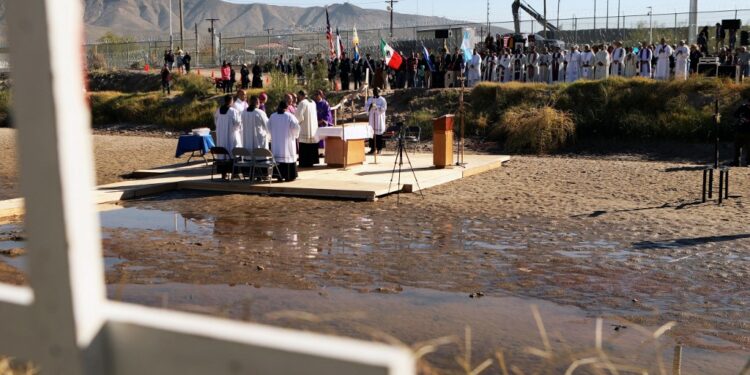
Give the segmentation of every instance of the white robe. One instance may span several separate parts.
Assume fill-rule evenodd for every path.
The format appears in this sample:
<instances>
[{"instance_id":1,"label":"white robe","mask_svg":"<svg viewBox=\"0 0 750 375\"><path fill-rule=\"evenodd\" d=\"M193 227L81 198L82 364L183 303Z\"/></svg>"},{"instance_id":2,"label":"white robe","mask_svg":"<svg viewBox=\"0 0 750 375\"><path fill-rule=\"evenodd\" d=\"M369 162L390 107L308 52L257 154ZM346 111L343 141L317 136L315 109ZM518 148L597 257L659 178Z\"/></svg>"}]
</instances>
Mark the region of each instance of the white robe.
<instances>
[{"instance_id":1,"label":"white robe","mask_svg":"<svg viewBox=\"0 0 750 375\"><path fill-rule=\"evenodd\" d=\"M472 58L469 68L468 74L469 86L471 87L475 85L481 79L482 65L482 60L479 54L475 54Z\"/></svg>"},{"instance_id":2,"label":"white robe","mask_svg":"<svg viewBox=\"0 0 750 375\"><path fill-rule=\"evenodd\" d=\"M566 56L564 52L560 51L562 52L557 53L553 53L551 58L550 75L550 82L560 82L564 81L564 64L566 60ZM558 73L555 81L555 70Z\"/></svg>"},{"instance_id":3,"label":"white robe","mask_svg":"<svg viewBox=\"0 0 750 375\"><path fill-rule=\"evenodd\" d=\"M538 78L539 72L539 54L535 52L531 52L533 53L528 53L526 58L527 64L526 68L527 74L527 82L537 82L539 77Z\"/></svg>"},{"instance_id":4,"label":"white robe","mask_svg":"<svg viewBox=\"0 0 750 375\"><path fill-rule=\"evenodd\" d=\"M638 61L640 69L639 72L639 76L647 78L651 78L652 74L652 65L653 51L648 48L643 48L638 53Z\"/></svg>"},{"instance_id":5,"label":"white robe","mask_svg":"<svg viewBox=\"0 0 750 375\"><path fill-rule=\"evenodd\" d=\"M686 80L688 77L688 67L689 63L690 53L689 49L685 46L679 46L675 51L675 79L680 80Z\"/></svg>"},{"instance_id":6,"label":"white robe","mask_svg":"<svg viewBox=\"0 0 750 375\"><path fill-rule=\"evenodd\" d=\"M604 50L600 50L595 54L594 63L594 78L598 80L605 79L609 78L610 58L608 51Z\"/></svg>"},{"instance_id":7,"label":"white robe","mask_svg":"<svg viewBox=\"0 0 750 375\"><path fill-rule=\"evenodd\" d=\"M386 119L387 103L384 97L381 96L377 98L373 97L368 98L365 107L369 115L369 124L373 129L375 135L382 135L386 130Z\"/></svg>"},{"instance_id":8,"label":"white robe","mask_svg":"<svg viewBox=\"0 0 750 375\"><path fill-rule=\"evenodd\" d=\"M625 56L623 72L623 76L630 78L635 77L637 73L637 56L631 52Z\"/></svg>"},{"instance_id":9,"label":"white robe","mask_svg":"<svg viewBox=\"0 0 750 375\"><path fill-rule=\"evenodd\" d=\"M242 147L241 120L240 113L233 108L230 107L225 114L221 114L221 109L218 109L215 113L214 117L217 137L217 146L222 147L231 153L234 148Z\"/></svg>"},{"instance_id":10,"label":"white robe","mask_svg":"<svg viewBox=\"0 0 750 375\"><path fill-rule=\"evenodd\" d=\"M300 126L296 118L291 113L287 112L280 114L276 112L270 116L268 127L271 135L272 150L276 162L281 163L296 163L297 159L297 146L296 141L300 132Z\"/></svg>"},{"instance_id":11,"label":"white robe","mask_svg":"<svg viewBox=\"0 0 750 375\"><path fill-rule=\"evenodd\" d=\"M582 56L579 51L574 51L565 56L565 60L567 64L566 69L566 76L565 78L566 82L574 82L581 78L581 70Z\"/></svg>"},{"instance_id":12,"label":"white robe","mask_svg":"<svg viewBox=\"0 0 750 375\"><path fill-rule=\"evenodd\" d=\"M527 57L523 54L516 54L512 56L511 61L512 81L519 81L523 82L525 75L525 66L527 62Z\"/></svg>"},{"instance_id":13,"label":"white robe","mask_svg":"<svg viewBox=\"0 0 750 375\"><path fill-rule=\"evenodd\" d=\"M313 144L317 144L318 142L315 137L318 129L318 121L316 105L313 101L306 99L298 103L295 114L301 128L299 139L299 143Z\"/></svg>"},{"instance_id":14,"label":"white robe","mask_svg":"<svg viewBox=\"0 0 750 375\"><path fill-rule=\"evenodd\" d=\"M267 148L270 141L268 127L268 118L265 112L257 108L253 111L245 111L241 113L242 123L242 138L244 147L248 149Z\"/></svg>"},{"instance_id":15,"label":"white robe","mask_svg":"<svg viewBox=\"0 0 750 375\"><path fill-rule=\"evenodd\" d=\"M657 65L656 70L654 74L655 79L660 80L668 80L670 77L670 57L673 53L672 47L668 45L660 45L656 47Z\"/></svg>"},{"instance_id":16,"label":"white robe","mask_svg":"<svg viewBox=\"0 0 750 375\"><path fill-rule=\"evenodd\" d=\"M624 63L626 55L625 49L621 47L617 47L613 52L611 57L612 61L611 66L611 76L624 76Z\"/></svg>"},{"instance_id":17,"label":"white robe","mask_svg":"<svg viewBox=\"0 0 750 375\"><path fill-rule=\"evenodd\" d=\"M246 111L249 106L249 105L246 101L236 100L233 105L233 108L239 112L241 114L245 111Z\"/></svg>"},{"instance_id":18,"label":"white robe","mask_svg":"<svg viewBox=\"0 0 750 375\"><path fill-rule=\"evenodd\" d=\"M593 71L595 59L595 54L591 51L585 51L581 53L581 78L586 79L593 79L594 77Z\"/></svg>"},{"instance_id":19,"label":"white robe","mask_svg":"<svg viewBox=\"0 0 750 375\"><path fill-rule=\"evenodd\" d=\"M539 56L539 73L538 82L542 82L549 83L551 82L551 74L552 54L546 53Z\"/></svg>"},{"instance_id":20,"label":"white robe","mask_svg":"<svg viewBox=\"0 0 750 375\"><path fill-rule=\"evenodd\" d=\"M499 70L499 78L501 82L510 82L512 74L511 73L511 55L504 55L500 57Z\"/></svg>"}]
</instances>

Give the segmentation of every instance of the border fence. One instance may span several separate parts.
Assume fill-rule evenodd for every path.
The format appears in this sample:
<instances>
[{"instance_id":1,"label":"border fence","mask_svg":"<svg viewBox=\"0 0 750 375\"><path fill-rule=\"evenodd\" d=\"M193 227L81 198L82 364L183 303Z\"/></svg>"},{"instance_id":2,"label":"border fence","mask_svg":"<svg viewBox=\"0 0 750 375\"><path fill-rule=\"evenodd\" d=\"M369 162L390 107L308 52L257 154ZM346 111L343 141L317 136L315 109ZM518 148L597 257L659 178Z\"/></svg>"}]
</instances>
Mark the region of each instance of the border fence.
<instances>
[{"instance_id":1,"label":"border fence","mask_svg":"<svg viewBox=\"0 0 750 375\"><path fill-rule=\"evenodd\" d=\"M193 67L213 67L225 60L234 63L266 63L281 55L287 58L294 56L312 57L321 54L325 57L329 48L324 30L314 32L282 34L264 34L229 36L217 33L212 44L210 34L189 33L193 37L184 41L184 46L180 46L180 40L174 40L171 45L175 51L180 47L191 54ZM679 40L690 40L689 29L689 12L677 13L648 14L559 19L549 16L548 21L560 29L553 38L561 40L568 44L593 44L622 40L627 45L634 45L640 41L657 42L663 37L675 44ZM406 53L417 51L422 44L431 49L445 47L453 50L461 44L462 30L471 29L476 36L475 42L480 42L489 31L494 35L513 32L514 26L512 22L471 23L406 27L394 28L392 39L387 28L363 30L358 30L361 55L368 53L380 57L379 47L380 39L385 39L396 49ZM170 48L170 37L159 36L155 40L121 43L94 43L85 45L89 66L99 68L140 69L146 64L157 67L162 64L164 52ZM742 19L743 30L750 30L750 9L698 12L698 29L709 26L710 46L715 46L715 24L725 19ZM521 18L521 31L525 33L541 33L544 28L537 20ZM341 31L341 39L347 51L352 51L353 31ZM434 30L449 29L451 33L449 39L435 39ZM196 31L205 29L196 26ZM736 44L740 44L740 33Z\"/></svg>"}]
</instances>

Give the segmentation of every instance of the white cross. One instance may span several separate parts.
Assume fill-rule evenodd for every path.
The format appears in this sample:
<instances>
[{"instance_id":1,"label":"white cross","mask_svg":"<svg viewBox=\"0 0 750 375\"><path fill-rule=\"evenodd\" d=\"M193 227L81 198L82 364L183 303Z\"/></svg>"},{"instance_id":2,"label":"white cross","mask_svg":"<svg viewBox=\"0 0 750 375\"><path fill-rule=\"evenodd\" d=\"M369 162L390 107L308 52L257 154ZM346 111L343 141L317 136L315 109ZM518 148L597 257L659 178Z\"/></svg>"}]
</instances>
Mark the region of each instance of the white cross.
<instances>
[{"instance_id":1,"label":"white cross","mask_svg":"<svg viewBox=\"0 0 750 375\"><path fill-rule=\"evenodd\" d=\"M30 260L30 287L0 286L0 354L32 361L46 374L397 374L414 374L414 359L408 349L169 311L108 301L106 297L98 217L92 195L94 185L90 115L84 95L83 22L82 0L14 0L7 2L7 19L11 49L14 118L18 133L22 193L26 198L25 228L28 235L27 247Z\"/></svg>"}]
</instances>

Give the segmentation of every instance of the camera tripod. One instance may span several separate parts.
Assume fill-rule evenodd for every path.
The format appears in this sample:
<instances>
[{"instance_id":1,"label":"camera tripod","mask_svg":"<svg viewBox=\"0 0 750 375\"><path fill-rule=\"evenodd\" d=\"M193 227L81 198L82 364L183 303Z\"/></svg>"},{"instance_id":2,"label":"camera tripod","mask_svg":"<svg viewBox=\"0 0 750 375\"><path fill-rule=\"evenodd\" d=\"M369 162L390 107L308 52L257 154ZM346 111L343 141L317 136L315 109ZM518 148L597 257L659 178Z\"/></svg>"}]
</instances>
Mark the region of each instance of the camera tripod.
<instances>
[{"instance_id":1,"label":"camera tripod","mask_svg":"<svg viewBox=\"0 0 750 375\"><path fill-rule=\"evenodd\" d=\"M406 148L405 135L405 127L403 127L399 130L398 141L398 145L395 159L388 190L390 192L394 179L398 176L397 184L398 188L397 193L397 205L400 201L401 185L401 178L404 162L404 155L412 173L421 197L424 198L424 196L415 171Z\"/></svg>"}]
</instances>

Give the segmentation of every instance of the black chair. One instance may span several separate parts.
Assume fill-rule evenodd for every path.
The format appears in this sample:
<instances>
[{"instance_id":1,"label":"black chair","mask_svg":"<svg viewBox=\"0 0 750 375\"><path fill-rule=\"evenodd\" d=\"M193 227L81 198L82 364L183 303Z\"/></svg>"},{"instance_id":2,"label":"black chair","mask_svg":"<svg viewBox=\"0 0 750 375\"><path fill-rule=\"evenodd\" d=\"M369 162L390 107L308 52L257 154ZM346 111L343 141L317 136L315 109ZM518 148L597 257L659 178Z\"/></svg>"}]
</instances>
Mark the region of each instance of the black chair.
<instances>
[{"instance_id":1,"label":"black chair","mask_svg":"<svg viewBox=\"0 0 750 375\"><path fill-rule=\"evenodd\" d=\"M233 164L234 164L232 156L226 148L220 147L213 147L209 150L212 156L212 161L211 180L214 180L214 175L218 173L222 175L222 179L226 179L226 174L231 174L233 169Z\"/></svg>"},{"instance_id":2,"label":"black chair","mask_svg":"<svg viewBox=\"0 0 750 375\"><path fill-rule=\"evenodd\" d=\"M281 177L281 174L272 152L270 150L263 148L253 150L251 179L254 183L255 177L255 172L259 169L265 173L261 176L268 179L269 184L272 183L274 171Z\"/></svg>"},{"instance_id":3,"label":"black chair","mask_svg":"<svg viewBox=\"0 0 750 375\"><path fill-rule=\"evenodd\" d=\"M231 179L237 176L241 173L244 179L249 176L245 172L245 170L250 171L253 166L253 153L249 150L245 148L236 148L232 150L233 162Z\"/></svg>"},{"instance_id":4,"label":"black chair","mask_svg":"<svg viewBox=\"0 0 750 375\"><path fill-rule=\"evenodd\" d=\"M406 143L415 143L415 153L418 149L419 145L421 141L421 128L418 126L409 126L406 130L404 139Z\"/></svg>"}]
</instances>

